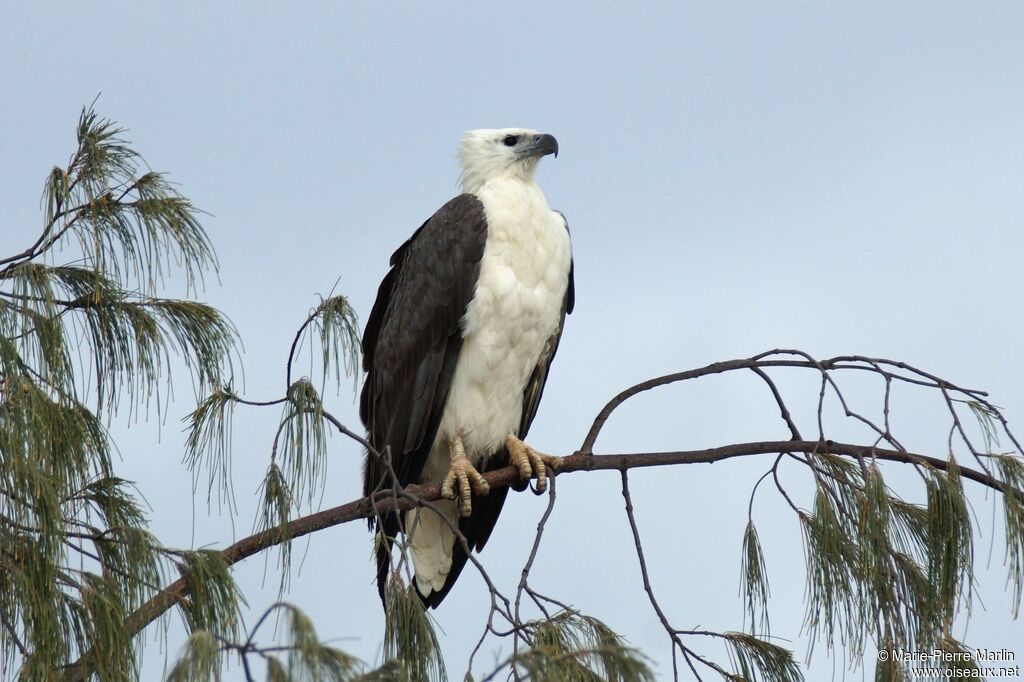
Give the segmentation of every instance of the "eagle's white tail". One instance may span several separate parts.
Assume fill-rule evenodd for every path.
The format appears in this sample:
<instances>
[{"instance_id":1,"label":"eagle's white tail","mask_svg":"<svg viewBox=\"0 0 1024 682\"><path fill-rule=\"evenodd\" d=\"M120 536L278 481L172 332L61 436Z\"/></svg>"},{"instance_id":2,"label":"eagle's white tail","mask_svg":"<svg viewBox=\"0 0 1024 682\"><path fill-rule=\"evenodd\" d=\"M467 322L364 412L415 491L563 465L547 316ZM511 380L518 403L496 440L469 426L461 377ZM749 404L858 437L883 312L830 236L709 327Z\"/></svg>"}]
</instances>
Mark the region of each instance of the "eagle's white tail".
<instances>
[{"instance_id":1,"label":"eagle's white tail","mask_svg":"<svg viewBox=\"0 0 1024 682\"><path fill-rule=\"evenodd\" d=\"M422 595L428 596L434 591L440 591L444 585L451 568L455 536L450 525L432 510L426 508L407 511L405 515L405 525L410 543L417 586ZM439 500L434 503L438 510L445 514L449 522L457 527L459 519L456 503L450 500Z\"/></svg>"}]
</instances>

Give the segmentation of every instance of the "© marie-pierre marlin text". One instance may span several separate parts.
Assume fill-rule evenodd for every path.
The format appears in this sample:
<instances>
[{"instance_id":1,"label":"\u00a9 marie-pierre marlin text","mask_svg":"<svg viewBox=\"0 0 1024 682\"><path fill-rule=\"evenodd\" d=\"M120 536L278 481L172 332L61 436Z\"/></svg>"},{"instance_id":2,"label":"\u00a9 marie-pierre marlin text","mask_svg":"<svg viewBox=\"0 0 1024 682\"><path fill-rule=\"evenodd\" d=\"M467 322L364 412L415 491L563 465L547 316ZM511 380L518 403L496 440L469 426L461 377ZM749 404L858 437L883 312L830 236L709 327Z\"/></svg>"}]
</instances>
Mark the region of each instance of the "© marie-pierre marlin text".
<instances>
[{"instance_id":1,"label":"\u00a9 marie-pierre marlin text","mask_svg":"<svg viewBox=\"0 0 1024 682\"><path fill-rule=\"evenodd\" d=\"M931 662L984 661L1016 661L1014 652L1007 649L988 649L980 648L973 651L946 651L941 649L921 650L904 650L894 649L889 651L889 657L894 661L926 661Z\"/></svg>"}]
</instances>

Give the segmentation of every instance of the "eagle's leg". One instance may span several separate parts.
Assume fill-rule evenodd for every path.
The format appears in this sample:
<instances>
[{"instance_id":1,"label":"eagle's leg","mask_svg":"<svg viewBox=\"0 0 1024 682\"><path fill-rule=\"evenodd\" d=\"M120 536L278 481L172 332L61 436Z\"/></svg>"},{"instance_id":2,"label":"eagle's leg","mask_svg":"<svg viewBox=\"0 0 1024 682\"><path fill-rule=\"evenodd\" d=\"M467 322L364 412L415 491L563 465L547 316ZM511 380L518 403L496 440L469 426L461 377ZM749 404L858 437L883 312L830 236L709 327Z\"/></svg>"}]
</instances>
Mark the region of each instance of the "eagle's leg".
<instances>
[{"instance_id":1,"label":"eagle's leg","mask_svg":"<svg viewBox=\"0 0 1024 682\"><path fill-rule=\"evenodd\" d=\"M466 456L462 440L460 435L455 435L449 445L451 460L451 467L441 486L441 496L448 499L458 499L458 507L461 516L466 517L471 516L472 506L472 494L485 495L489 493L489 484L472 464ZM458 482L458 492L454 487Z\"/></svg>"},{"instance_id":2,"label":"eagle's leg","mask_svg":"<svg viewBox=\"0 0 1024 682\"><path fill-rule=\"evenodd\" d=\"M538 492L545 492L547 485L547 474L546 467L550 467L555 472L562 465L562 458L538 452L511 433L506 440L506 445L509 455L512 464L518 468L522 479L527 480L535 474L537 478L536 488Z\"/></svg>"}]
</instances>

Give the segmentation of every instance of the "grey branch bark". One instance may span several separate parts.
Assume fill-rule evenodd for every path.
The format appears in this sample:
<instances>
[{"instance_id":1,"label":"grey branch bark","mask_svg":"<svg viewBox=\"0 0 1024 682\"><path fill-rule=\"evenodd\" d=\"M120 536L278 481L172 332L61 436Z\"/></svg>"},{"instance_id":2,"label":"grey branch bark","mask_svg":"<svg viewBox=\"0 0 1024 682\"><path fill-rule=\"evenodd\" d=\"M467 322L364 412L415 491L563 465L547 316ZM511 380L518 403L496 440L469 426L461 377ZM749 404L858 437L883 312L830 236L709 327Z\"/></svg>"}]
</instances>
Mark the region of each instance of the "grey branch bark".
<instances>
[{"instance_id":1,"label":"grey branch bark","mask_svg":"<svg viewBox=\"0 0 1024 682\"><path fill-rule=\"evenodd\" d=\"M710 464L740 457L786 453L827 453L859 459L872 459L930 466L945 471L949 465L947 460L922 454L828 441L767 441L736 444L702 450L611 454L590 454L578 452L565 458L558 472L559 477L573 472L606 470L623 471L639 468L703 463ZM222 550L225 562L231 565L281 543L331 527L394 510L409 509L417 505L417 501L430 502L440 499L440 485L409 485L405 490L408 495L397 497L387 492L380 493L377 502L364 498L295 519L285 527L278 527L249 536ZM125 629L135 635L191 593L188 582L180 577L129 616ZM488 473L484 476L492 488L506 487L519 479L518 471L513 465ZM1003 493L1004 484L984 472L960 466L959 475ZM91 651L66 669L65 679L70 682L84 682L91 667Z\"/></svg>"}]
</instances>

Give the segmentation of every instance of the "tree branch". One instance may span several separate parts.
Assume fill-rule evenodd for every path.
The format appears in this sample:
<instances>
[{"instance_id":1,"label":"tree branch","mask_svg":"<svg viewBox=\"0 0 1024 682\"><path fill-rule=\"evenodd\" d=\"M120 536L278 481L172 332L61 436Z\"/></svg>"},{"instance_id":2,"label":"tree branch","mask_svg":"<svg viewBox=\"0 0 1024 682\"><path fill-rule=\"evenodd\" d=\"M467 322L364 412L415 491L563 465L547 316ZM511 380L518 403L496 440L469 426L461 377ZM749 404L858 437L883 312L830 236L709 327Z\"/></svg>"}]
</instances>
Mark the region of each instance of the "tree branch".
<instances>
[{"instance_id":1,"label":"tree branch","mask_svg":"<svg viewBox=\"0 0 1024 682\"><path fill-rule=\"evenodd\" d=\"M703 463L711 464L739 457L798 452L813 454L829 453L857 459L873 459L917 465L924 464L947 472L949 460L920 454L830 441L801 441L785 440L742 443L700 450L595 455L579 452L564 458L558 471L559 475L582 471L614 470L619 472L637 468ZM405 510L440 499L440 485L408 485L397 498L392 491L382 491L376 495L376 502L364 498L292 520L288 524L251 535L222 550L224 559L229 566L281 543L331 527L395 510ZM186 578L178 578L128 617L124 628L134 635L190 594L191 588ZM486 473L484 477L492 489L504 488L519 480L518 468L510 466ZM959 475L1000 492L1005 492L1005 484L982 471L959 466ZM88 652L65 670L65 681L84 682L92 665L92 652ZM612 402L602 413L605 420L617 403Z\"/></svg>"},{"instance_id":2,"label":"tree branch","mask_svg":"<svg viewBox=\"0 0 1024 682\"><path fill-rule=\"evenodd\" d=\"M779 367L813 369L822 373L824 381L831 382L828 372L835 370L847 370L864 371L879 375L888 382L894 380L925 387L956 391L987 406L992 407L984 398L989 394L981 390L962 388L903 362L853 355L836 357L819 361L798 350L774 349L749 358L712 363L704 367L657 377L637 384L621 392L608 402L595 419L580 448L581 452L591 452L598 436L611 415L621 404L640 393L665 385L737 370L754 370ZM792 355L805 359L795 360L766 359L767 357ZM783 418L788 417L788 410L783 410Z\"/></svg>"}]
</instances>

